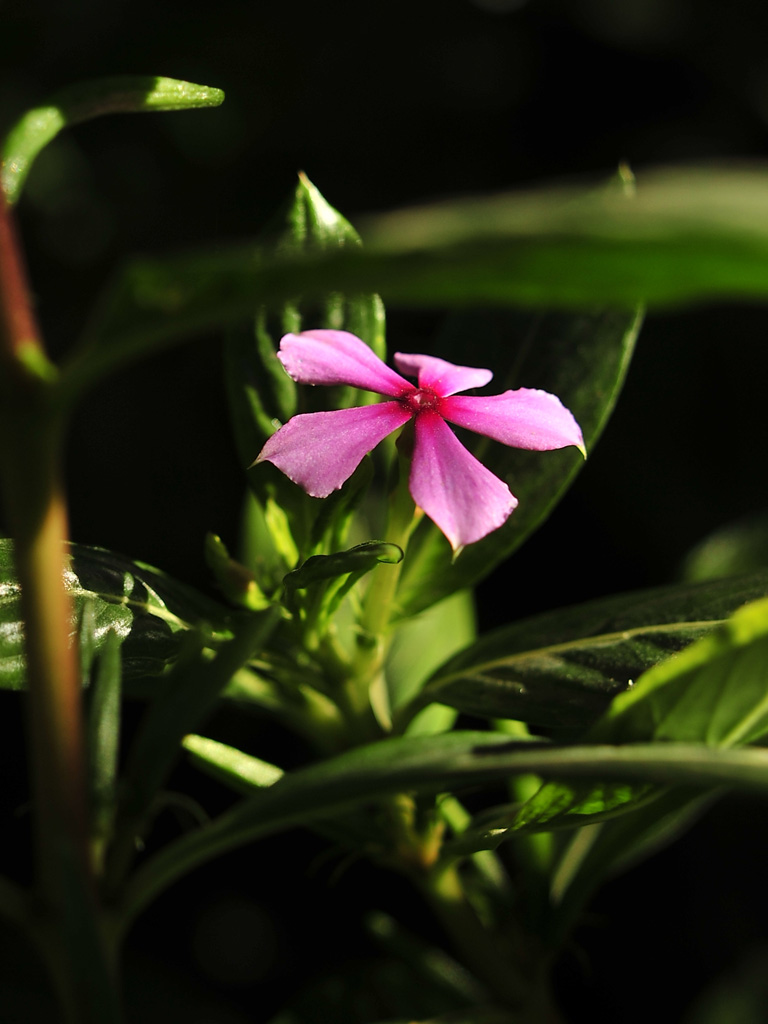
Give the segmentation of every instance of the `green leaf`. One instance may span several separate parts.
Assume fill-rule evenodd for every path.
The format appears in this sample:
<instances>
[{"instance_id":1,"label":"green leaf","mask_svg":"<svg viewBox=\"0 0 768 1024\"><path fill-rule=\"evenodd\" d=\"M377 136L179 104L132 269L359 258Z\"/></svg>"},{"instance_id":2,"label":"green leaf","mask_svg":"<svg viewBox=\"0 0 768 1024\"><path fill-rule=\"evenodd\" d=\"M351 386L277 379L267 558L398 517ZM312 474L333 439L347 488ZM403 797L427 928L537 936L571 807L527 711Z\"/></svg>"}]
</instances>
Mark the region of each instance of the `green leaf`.
<instances>
[{"instance_id":1,"label":"green leaf","mask_svg":"<svg viewBox=\"0 0 768 1024\"><path fill-rule=\"evenodd\" d=\"M746 604L709 635L645 672L635 687L618 695L587 737L596 743L630 744L644 741L701 743L714 748L728 748L758 741L768 732L768 692L766 668L768 664L768 598ZM519 811L512 826L517 829L547 829L581 825L626 811L659 795L659 789L650 784L634 785L607 783L595 786L568 783L547 783Z\"/></svg>"},{"instance_id":2,"label":"green leaf","mask_svg":"<svg viewBox=\"0 0 768 1024\"><path fill-rule=\"evenodd\" d=\"M704 742L710 745L728 747L755 742L768 732L768 598L752 602L739 609L719 629L675 657L667 660L647 672L635 688L618 696L594 730L595 738L622 743L648 739Z\"/></svg>"},{"instance_id":3,"label":"green leaf","mask_svg":"<svg viewBox=\"0 0 768 1024\"><path fill-rule=\"evenodd\" d=\"M543 389L556 394L573 413L581 427L588 453L592 451L614 408L628 368L641 322L639 315L613 311L577 314L526 314L509 311L492 314L466 314L456 317L436 349L436 354L463 364L481 363L495 370L494 392L523 386ZM461 437L482 463L507 482L520 503L505 525L479 542L466 547L455 561L446 539L428 519L424 518L411 539L398 590L398 603L404 614L414 614L458 589L475 584L512 553L545 521L584 465L582 456L573 448L548 452L533 452L514 449L465 432Z\"/></svg>"},{"instance_id":4,"label":"green leaf","mask_svg":"<svg viewBox=\"0 0 768 1024\"><path fill-rule=\"evenodd\" d=\"M206 625L210 642L215 645L229 637L229 611L158 570L99 548L72 545L65 585L73 600L77 622L73 629L73 641L79 639L86 670L95 655L103 650L110 632L116 633L121 642L123 677L128 680L161 675L177 657L184 634L200 625ZM20 595L13 562L13 546L10 540L0 538L0 689L22 689L25 683Z\"/></svg>"},{"instance_id":5,"label":"green leaf","mask_svg":"<svg viewBox=\"0 0 768 1024\"><path fill-rule=\"evenodd\" d=\"M403 559L403 551L395 544L382 541L371 540L359 544L348 550L327 555L319 555L310 557L297 569L287 574L283 581L287 590L305 589L317 583L339 578L351 573L356 575L368 572L379 563L396 564Z\"/></svg>"},{"instance_id":6,"label":"green leaf","mask_svg":"<svg viewBox=\"0 0 768 1024\"><path fill-rule=\"evenodd\" d=\"M510 775L534 773L544 777L604 779L685 785L702 789L725 785L768 792L768 751L760 749L732 750L711 748L703 744L657 743L610 745L561 746L547 743L510 741L505 733L456 731L436 736L397 737L359 748L285 776L269 788L259 791L214 821L169 844L142 865L129 882L119 914L123 928L162 890L193 868L223 852L284 829L336 818L356 805L369 803L378 797L395 792L442 792L506 780Z\"/></svg>"},{"instance_id":7,"label":"green leaf","mask_svg":"<svg viewBox=\"0 0 768 1024\"><path fill-rule=\"evenodd\" d=\"M295 614L300 614L306 623L316 627L322 635L344 599L358 582L380 563L397 565L403 558L402 549L396 544L382 541L370 540L357 545L352 548L327 555L313 555L283 578L285 605Z\"/></svg>"},{"instance_id":8,"label":"green leaf","mask_svg":"<svg viewBox=\"0 0 768 1024\"><path fill-rule=\"evenodd\" d=\"M116 632L108 630L98 662L94 680L90 688L90 704L88 718L88 745L89 775L91 798L91 818L92 838L97 863L101 860L105 843L111 833L116 800L121 708L120 702L121 694L120 638Z\"/></svg>"},{"instance_id":9,"label":"green leaf","mask_svg":"<svg viewBox=\"0 0 768 1024\"><path fill-rule=\"evenodd\" d=\"M56 92L44 104L26 113L8 133L2 146L2 170L0 174L0 184L10 204L18 200L28 173L39 152L64 128L108 113L168 111L217 106L224 101L222 90L164 77L128 75L98 79L70 86Z\"/></svg>"},{"instance_id":10,"label":"green leaf","mask_svg":"<svg viewBox=\"0 0 768 1024\"><path fill-rule=\"evenodd\" d=\"M203 736L190 734L183 738L182 745L192 758L193 762L233 789L245 795L250 795L253 789L273 785L285 772L277 766L247 754L233 747Z\"/></svg>"},{"instance_id":11,"label":"green leaf","mask_svg":"<svg viewBox=\"0 0 768 1024\"><path fill-rule=\"evenodd\" d=\"M488 633L437 669L416 701L415 708L432 701L448 704L460 711L491 718L511 718L574 737L587 731L609 706L612 699L638 680L644 671L716 628L743 604L768 594L768 571L748 576L706 583L679 585L623 594L549 612Z\"/></svg>"}]
</instances>

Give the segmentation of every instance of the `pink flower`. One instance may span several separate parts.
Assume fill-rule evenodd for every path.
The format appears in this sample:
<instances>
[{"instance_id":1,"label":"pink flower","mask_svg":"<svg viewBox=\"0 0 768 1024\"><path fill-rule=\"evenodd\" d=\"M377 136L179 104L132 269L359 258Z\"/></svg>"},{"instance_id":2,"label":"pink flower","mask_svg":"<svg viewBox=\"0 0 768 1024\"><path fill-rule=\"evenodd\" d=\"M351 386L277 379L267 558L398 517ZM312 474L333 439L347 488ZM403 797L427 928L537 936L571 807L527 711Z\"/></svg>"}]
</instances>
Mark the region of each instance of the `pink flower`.
<instances>
[{"instance_id":1,"label":"pink flower","mask_svg":"<svg viewBox=\"0 0 768 1024\"><path fill-rule=\"evenodd\" d=\"M392 399L375 405L295 415L267 441L255 462L269 461L313 497L325 497L343 485L367 453L393 431L414 420L414 442L409 488L414 501L447 537L454 550L477 541L502 525L518 503L505 483L488 470L460 443L447 421L516 448L545 451L573 445L585 453L581 431L572 414L552 393L524 388L490 396L463 396L456 393L486 385L493 377L491 370L459 366L432 356L395 353L394 362L403 373L418 378L416 386L383 363L363 341L346 331L313 330L282 337L278 357L289 375L299 383L317 385L346 385L374 392Z\"/></svg>"}]
</instances>

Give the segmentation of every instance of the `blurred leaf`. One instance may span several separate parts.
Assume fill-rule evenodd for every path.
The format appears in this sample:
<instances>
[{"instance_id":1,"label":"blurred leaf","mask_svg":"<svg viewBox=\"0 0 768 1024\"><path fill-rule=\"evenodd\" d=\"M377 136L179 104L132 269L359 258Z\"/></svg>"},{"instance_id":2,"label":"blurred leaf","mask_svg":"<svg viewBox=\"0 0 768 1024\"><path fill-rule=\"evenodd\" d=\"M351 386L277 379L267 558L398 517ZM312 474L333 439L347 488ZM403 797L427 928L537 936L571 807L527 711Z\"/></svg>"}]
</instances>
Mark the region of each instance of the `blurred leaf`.
<instances>
[{"instance_id":1,"label":"blurred leaf","mask_svg":"<svg viewBox=\"0 0 768 1024\"><path fill-rule=\"evenodd\" d=\"M404 621L395 629L385 665L385 674L389 695L389 704L395 714L416 696L426 680L446 656L470 643L476 636L474 599L471 591L459 591L415 617ZM457 713L452 709L434 702L409 721L407 728L409 734L420 732L441 732L450 728Z\"/></svg>"},{"instance_id":2,"label":"blurred leaf","mask_svg":"<svg viewBox=\"0 0 768 1024\"><path fill-rule=\"evenodd\" d=\"M505 733L455 731L435 736L396 737L353 750L289 774L231 809L213 821L169 844L140 866L127 886L120 914L123 928L159 893L182 875L223 852L286 829L334 819L356 805L369 803L378 797L397 792L449 792L458 788L499 782L514 774L536 773L546 778L580 778L685 785L703 790L718 786L738 786L768 793L768 751L760 749L732 750L711 748L701 743L657 743L569 746L535 742L511 742Z\"/></svg>"},{"instance_id":3,"label":"blurred leaf","mask_svg":"<svg viewBox=\"0 0 768 1024\"><path fill-rule=\"evenodd\" d=\"M435 354L462 363L489 365L492 352L497 359L494 392L523 386L543 389L556 394L573 413L581 427L588 453L592 451L612 412L628 368L641 322L639 315L613 311L596 313L539 315L508 312L481 315L470 313L457 316L441 341ZM521 545L546 519L572 483L584 460L574 448L545 452L520 451L469 433L461 434L468 447L493 472L508 483L520 504L504 525L479 542L466 547L454 562L448 541L425 516L410 541L398 592L398 603L405 614L413 614L456 590L476 583ZM477 354L482 347L486 355Z\"/></svg>"},{"instance_id":4,"label":"blurred leaf","mask_svg":"<svg viewBox=\"0 0 768 1024\"><path fill-rule=\"evenodd\" d=\"M71 545L71 558L64 582L73 600L79 625L73 626L73 641L79 639L86 669L96 654L102 651L110 633L116 633L121 643L123 676L129 679L161 675L178 655L183 635L198 625L207 624L211 642L217 643L230 636L228 623L230 612L213 601L155 569L99 548ZM0 538L0 689L21 689L25 684L20 596L13 561L13 546L10 540Z\"/></svg>"},{"instance_id":5,"label":"blurred leaf","mask_svg":"<svg viewBox=\"0 0 768 1024\"><path fill-rule=\"evenodd\" d=\"M269 599L258 586L254 574L246 567L232 559L221 538L212 533L207 533L205 543L205 553L206 563L211 570L222 592L235 604L253 611L263 610L270 605Z\"/></svg>"},{"instance_id":6,"label":"blurred leaf","mask_svg":"<svg viewBox=\"0 0 768 1024\"><path fill-rule=\"evenodd\" d=\"M768 515L761 514L740 519L717 530L705 538L690 551L685 560L683 571L685 579L695 581L715 579L753 571L757 568L768 568Z\"/></svg>"},{"instance_id":7,"label":"blurred leaf","mask_svg":"<svg viewBox=\"0 0 768 1024\"><path fill-rule=\"evenodd\" d=\"M341 289L347 294L380 292L387 303L445 308L483 304L587 310L610 307L633 311L640 302L655 306L739 298L768 297L768 170L755 168L678 168L643 174L631 202L614 189L548 188L406 209L367 220L361 230L367 245L296 258L249 246L154 260L136 260L126 267L103 297L81 348L69 363L65 386L70 397L115 368L196 333L253 318L260 305L290 301L300 294L307 301Z\"/></svg>"},{"instance_id":8,"label":"blurred leaf","mask_svg":"<svg viewBox=\"0 0 768 1024\"><path fill-rule=\"evenodd\" d=\"M486 634L437 669L422 691L415 706L438 700L466 713L492 718L515 719L574 738L588 729L609 706L612 699L638 680L647 669L716 628L740 606L768 594L768 571L748 576L707 583L670 586L609 597L536 616Z\"/></svg>"},{"instance_id":9,"label":"blurred leaf","mask_svg":"<svg viewBox=\"0 0 768 1024\"><path fill-rule=\"evenodd\" d=\"M768 599L764 598L741 607L714 632L645 672L635 687L618 695L588 735L594 743L628 744L647 741L701 743L713 748L728 748L758 741L768 732ZM512 828L548 829L581 825L626 811L658 795L658 789L650 784L605 783L598 786L550 782L518 810Z\"/></svg>"},{"instance_id":10,"label":"blurred leaf","mask_svg":"<svg viewBox=\"0 0 768 1024\"><path fill-rule=\"evenodd\" d=\"M217 106L224 101L222 90L164 77L129 75L92 80L67 87L56 92L43 105L26 113L7 134L2 147L2 171L0 175L0 184L10 204L18 200L28 173L38 153L64 128L108 113L168 111Z\"/></svg>"}]
</instances>

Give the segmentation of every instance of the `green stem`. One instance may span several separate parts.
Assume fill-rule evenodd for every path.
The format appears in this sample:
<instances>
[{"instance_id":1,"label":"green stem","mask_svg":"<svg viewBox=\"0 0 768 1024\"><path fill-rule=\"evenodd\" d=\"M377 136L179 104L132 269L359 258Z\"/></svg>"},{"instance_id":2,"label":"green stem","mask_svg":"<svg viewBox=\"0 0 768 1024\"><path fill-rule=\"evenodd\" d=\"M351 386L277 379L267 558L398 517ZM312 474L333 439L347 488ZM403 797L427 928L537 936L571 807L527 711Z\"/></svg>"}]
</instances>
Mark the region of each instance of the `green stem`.
<instances>
[{"instance_id":1,"label":"green stem","mask_svg":"<svg viewBox=\"0 0 768 1024\"><path fill-rule=\"evenodd\" d=\"M376 567L364 597L360 626L361 632L354 667L354 677L367 684L382 666L386 651L386 636L394 606L395 598L404 558L399 563L382 565ZM398 480L390 496L388 521L384 540L400 547L405 554L411 533L419 517L408 489L408 460L399 455Z\"/></svg>"}]
</instances>

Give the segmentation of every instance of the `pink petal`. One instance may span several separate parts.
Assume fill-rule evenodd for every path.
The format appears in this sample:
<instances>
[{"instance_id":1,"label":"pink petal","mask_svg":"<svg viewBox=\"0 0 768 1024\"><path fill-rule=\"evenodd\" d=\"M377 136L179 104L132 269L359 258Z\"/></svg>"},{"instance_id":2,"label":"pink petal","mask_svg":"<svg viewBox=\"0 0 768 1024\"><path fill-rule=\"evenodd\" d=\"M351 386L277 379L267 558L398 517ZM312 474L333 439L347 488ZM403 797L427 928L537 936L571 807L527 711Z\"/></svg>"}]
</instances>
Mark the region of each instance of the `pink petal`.
<instances>
[{"instance_id":1,"label":"pink petal","mask_svg":"<svg viewBox=\"0 0 768 1024\"><path fill-rule=\"evenodd\" d=\"M385 395L397 397L414 390L413 386L378 358L371 348L353 334L343 331L320 329L294 334L287 334L281 339L278 356L289 375L298 383L317 385L348 385Z\"/></svg>"},{"instance_id":2,"label":"pink petal","mask_svg":"<svg viewBox=\"0 0 768 1024\"><path fill-rule=\"evenodd\" d=\"M267 440L255 463L269 461L313 497L326 497L334 490L339 489L352 474L365 455L390 433L409 420L411 413L397 402L386 402L369 406L296 415Z\"/></svg>"},{"instance_id":3,"label":"pink petal","mask_svg":"<svg viewBox=\"0 0 768 1024\"><path fill-rule=\"evenodd\" d=\"M494 373L487 369L460 366L433 356L396 353L394 357L395 364L402 373L418 378L419 387L432 389L440 396L447 396L473 388L482 387L492 379Z\"/></svg>"},{"instance_id":4,"label":"pink petal","mask_svg":"<svg viewBox=\"0 0 768 1024\"><path fill-rule=\"evenodd\" d=\"M571 412L554 395L541 390L523 388L492 396L458 396L445 398L440 410L448 421L513 447L540 451L556 449L572 445L586 455L581 431Z\"/></svg>"},{"instance_id":5,"label":"pink petal","mask_svg":"<svg viewBox=\"0 0 768 1024\"><path fill-rule=\"evenodd\" d=\"M518 504L506 485L467 451L438 413L425 412L415 418L415 444L409 486L413 499L444 533L454 550L477 541L502 525Z\"/></svg>"}]
</instances>

